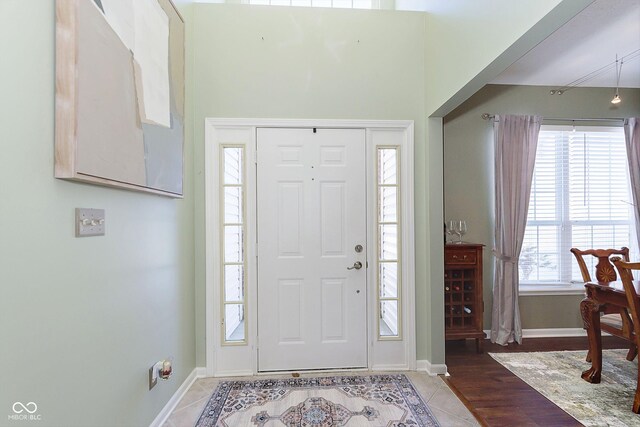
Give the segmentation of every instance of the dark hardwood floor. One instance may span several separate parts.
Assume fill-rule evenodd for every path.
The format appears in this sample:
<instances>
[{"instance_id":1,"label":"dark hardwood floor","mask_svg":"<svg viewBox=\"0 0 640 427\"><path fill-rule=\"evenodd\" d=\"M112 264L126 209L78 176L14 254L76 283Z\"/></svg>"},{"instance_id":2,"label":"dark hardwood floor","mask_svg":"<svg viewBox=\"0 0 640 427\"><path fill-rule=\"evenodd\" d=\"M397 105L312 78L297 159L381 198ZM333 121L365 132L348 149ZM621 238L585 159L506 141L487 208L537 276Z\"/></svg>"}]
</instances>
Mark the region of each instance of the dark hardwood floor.
<instances>
[{"instance_id":1,"label":"dark hardwood floor","mask_svg":"<svg viewBox=\"0 0 640 427\"><path fill-rule=\"evenodd\" d=\"M573 418L490 357L487 353L576 350L584 350L586 355L588 345L586 337L571 337L569 338L525 338L522 345L511 344L506 347L493 344L487 339L484 343L484 353L480 354L476 353L475 340L447 341L445 358L450 376L446 378L447 383L474 415L483 426L579 426L583 425ZM627 344L624 340L614 337L603 337L603 348L627 348Z\"/></svg>"}]
</instances>

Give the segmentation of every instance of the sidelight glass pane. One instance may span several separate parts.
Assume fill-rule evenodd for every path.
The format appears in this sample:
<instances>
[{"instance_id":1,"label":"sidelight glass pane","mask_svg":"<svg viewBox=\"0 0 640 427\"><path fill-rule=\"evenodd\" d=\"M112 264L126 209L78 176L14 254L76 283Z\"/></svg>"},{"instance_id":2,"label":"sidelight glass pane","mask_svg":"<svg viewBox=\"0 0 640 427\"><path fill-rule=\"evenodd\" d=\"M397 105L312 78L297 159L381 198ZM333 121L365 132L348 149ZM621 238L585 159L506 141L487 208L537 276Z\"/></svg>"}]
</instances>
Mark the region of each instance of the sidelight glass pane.
<instances>
[{"instance_id":1,"label":"sidelight glass pane","mask_svg":"<svg viewBox=\"0 0 640 427\"><path fill-rule=\"evenodd\" d=\"M386 225L380 225L379 228L380 250L380 260L397 260L397 247L398 237L397 233L398 227L394 224L388 224Z\"/></svg>"},{"instance_id":2,"label":"sidelight glass pane","mask_svg":"<svg viewBox=\"0 0 640 427\"><path fill-rule=\"evenodd\" d=\"M232 263L243 262L243 226L225 226L224 229L225 235L224 240L225 251L224 263Z\"/></svg>"},{"instance_id":3,"label":"sidelight glass pane","mask_svg":"<svg viewBox=\"0 0 640 427\"><path fill-rule=\"evenodd\" d=\"M387 223L390 222L397 222L397 207L398 203L397 198L397 187L379 187L379 221Z\"/></svg>"},{"instance_id":4,"label":"sidelight glass pane","mask_svg":"<svg viewBox=\"0 0 640 427\"><path fill-rule=\"evenodd\" d=\"M398 301L380 301L380 322L379 326L380 336L389 337L398 336L398 326L399 322L398 313Z\"/></svg>"},{"instance_id":5,"label":"sidelight glass pane","mask_svg":"<svg viewBox=\"0 0 640 427\"><path fill-rule=\"evenodd\" d=\"M397 184L397 148L380 148L378 151L378 183L385 185L393 185Z\"/></svg>"},{"instance_id":6,"label":"sidelight glass pane","mask_svg":"<svg viewBox=\"0 0 640 427\"><path fill-rule=\"evenodd\" d=\"M242 175L243 177L243 148L239 147L226 147L223 149L224 155L224 184L238 185L243 183Z\"/></svg>"},{"instance_id":7,"label":"sidelight glass pane","mask_svg":"<svg viewBox=\"0 0 640 427\"><path fill-rule=\"evenodd\" d=\"M243 212L242 187L224 187L224 214L225 216L224 223L243 223Z\"/></svg>"},{"instance_id":8,"label":"sidelight glass pane","mask_svg":"<svg viewBox=\"0 0 640 427\"><path fill-rule=\"evenodd\" d=\"M381 262L379 274L380 274L380 298L397 298L398 294L398 279L397 262Z\"/></svg>"},{"instance_id":9,"label":"sidelight glass pane","mask_svg":"<svg viewBox=\"0 0 640 427\"><path fill-rule=\"evenodd\" d=\"M224 279L225 293L224 298L225 302L243 302L243 296L244 277L243 273L244 269L242 265L225 265L224 270Z\"/></svg>"},{"instance_id":10,"label":"sidelight glass pane","mask_svg":"<svg viewBox=\"0 0 640 427\"><path fill-rule=\"evenodd\" d=\"M225 304L225 323L224 327L225 333L225 339L227 342L244 341L245 337L244 325L245 321L244 316L244 308L243 304Z\"/></svg>"}]
</instances>

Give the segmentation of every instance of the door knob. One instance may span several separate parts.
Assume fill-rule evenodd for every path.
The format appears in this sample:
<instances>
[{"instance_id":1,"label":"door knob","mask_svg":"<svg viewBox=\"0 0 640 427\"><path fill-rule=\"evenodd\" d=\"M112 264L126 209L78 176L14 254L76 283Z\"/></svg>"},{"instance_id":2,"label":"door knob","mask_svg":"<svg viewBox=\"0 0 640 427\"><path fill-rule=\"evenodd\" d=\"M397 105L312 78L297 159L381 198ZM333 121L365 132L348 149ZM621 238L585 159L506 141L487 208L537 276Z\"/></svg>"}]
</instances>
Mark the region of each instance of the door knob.
<instances>
[{"instance_id":1,"label":"door knob","mask_svg":"<svg viewBox=\"0 0 640 427\"><path fill-rule=\"evenodd\" d=\"M361 269L363 265L360 261L356 261L352 267L349 267L346 269L351 270L355 269L357 270Z\"/></svg>"}]
</instances>

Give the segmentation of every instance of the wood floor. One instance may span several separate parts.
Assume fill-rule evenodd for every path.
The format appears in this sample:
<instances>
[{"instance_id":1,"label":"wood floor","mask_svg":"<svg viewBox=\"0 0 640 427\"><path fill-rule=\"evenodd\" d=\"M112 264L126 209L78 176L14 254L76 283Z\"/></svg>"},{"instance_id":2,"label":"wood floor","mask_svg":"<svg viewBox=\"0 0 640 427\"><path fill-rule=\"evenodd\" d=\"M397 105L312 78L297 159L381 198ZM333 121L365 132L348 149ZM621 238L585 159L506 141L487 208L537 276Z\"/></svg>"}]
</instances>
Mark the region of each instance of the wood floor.
<instances>
[{"instance_id":1,"label":"wood floor","mask_svg":"<svg viewBox=\"0 0 640 427\"><path fill-rule=\"evenodd\" d=\"M495 426L578 426L582 425L489 356L487 352L520 352L543 351L582 350L586 351L588 345L586 337L525 339L522 345L511 345L504 347L484 341L484 354L476 354L474 340L446 341L446 365L451 376L447 378L448 384L483 426ZM603 348L626 348L626 342L616 337L603 337Z\"/></svg>"}]
</instances>

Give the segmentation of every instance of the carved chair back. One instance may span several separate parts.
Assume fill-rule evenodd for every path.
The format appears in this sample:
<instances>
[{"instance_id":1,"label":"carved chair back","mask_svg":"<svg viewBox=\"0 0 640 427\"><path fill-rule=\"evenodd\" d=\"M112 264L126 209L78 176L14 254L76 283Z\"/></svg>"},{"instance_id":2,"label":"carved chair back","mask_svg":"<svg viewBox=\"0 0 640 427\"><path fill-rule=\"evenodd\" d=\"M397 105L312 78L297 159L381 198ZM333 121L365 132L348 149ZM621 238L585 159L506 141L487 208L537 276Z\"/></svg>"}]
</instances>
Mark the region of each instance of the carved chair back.
<instances>
[{"instance_id":1,"label":"carved chair back","mask_svg":"<svg viewBox=\"0 0 640 427\"><path fill-rule=\"evenodd\" d=\"M611 282L617 280L616 272L610 260L613 255L619 255L623 257L624 261L629 262L629 250L626 246L619 249L589 249L583 251L573 247L570 251L574 254L580 269L584 282L590 282L592 279L583 256L590 255L598 259L595 269L595 280L599 282Z\"/></svg>"}]
</instances>

